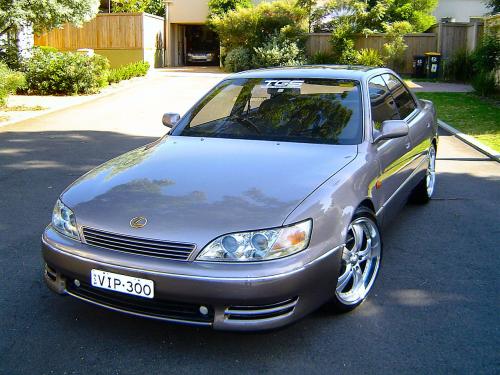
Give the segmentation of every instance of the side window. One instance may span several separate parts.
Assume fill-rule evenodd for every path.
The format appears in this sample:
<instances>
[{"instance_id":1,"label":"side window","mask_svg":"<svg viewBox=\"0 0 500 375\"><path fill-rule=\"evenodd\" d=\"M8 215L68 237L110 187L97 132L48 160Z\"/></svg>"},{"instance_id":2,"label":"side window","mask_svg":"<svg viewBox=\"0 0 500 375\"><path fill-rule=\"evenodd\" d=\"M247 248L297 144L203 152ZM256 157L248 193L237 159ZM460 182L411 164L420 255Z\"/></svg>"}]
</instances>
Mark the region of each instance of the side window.
<instances>
[{"instance_id":1,"label":"side window","mask_svg":"<svg viewBox=\"0 0 500 375\"><path fill-rule=\"evenodd\" d=\"M391 74L384 74L383 77L387 84L394 98L397 107L400 113L402 119L406 118L416 107L416 105L411 95L407 89L402 83L399 79Z\"/></svg>"},{"instance_id":2,"label":"side window","mask_svg":"<svg viewBox=\"0 0 500 375\"><path fill-rule=\"evenodd\" d=\"M395 106L394 101L389 89L380 75L371 79L368 84L370 97L372 121L375 129L380 129L382 122L386 120L400 119L399 114Z\"/></svg>"}]
</instances>

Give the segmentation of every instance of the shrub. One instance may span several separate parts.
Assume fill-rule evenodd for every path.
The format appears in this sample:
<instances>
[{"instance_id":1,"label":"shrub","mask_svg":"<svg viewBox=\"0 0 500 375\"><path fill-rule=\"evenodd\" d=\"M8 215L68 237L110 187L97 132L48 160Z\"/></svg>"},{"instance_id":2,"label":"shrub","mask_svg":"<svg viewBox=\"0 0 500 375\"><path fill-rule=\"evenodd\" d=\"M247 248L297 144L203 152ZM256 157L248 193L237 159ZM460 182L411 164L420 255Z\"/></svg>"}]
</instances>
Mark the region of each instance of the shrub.
<instances>
[{"instance_id":1,"label":"shrub","mask_svg":"<svg viewBox=\"0 0 500 375\"><path fill-rule=\"evenodd\" d=\"M24 63L23 68L26 75L26 92L30 94L49 95L53 94L60 95L88 94L98 92L101 88L107 84L107 77L109 69L109 63L107 59L99 55L89 56L82 54L67 52L56 52L36 49L29 60Z\"/></svg>"},{"instance_id":2,"label":"shrub","mask_svg":"<svg viewBox=\"0 0 500 375\"><path fill-rule=\"evenodd\" d=\"M252 52L248 48L242 47L238 47L231 50L226 56L224 62L224 67L227 71L232 72L236 72L246 70L253 68L252 57Z\"/></svg>"},{"instance_id":3,"label":"shrub","mask_svg":"<svg viewBox=\"0 0 500 375\"><path fill-rule=\"evenodd\" d=\"M254 50L255 54L253 60L253 65L259 67L284 66L293 66L301 64L303 60L302 54L300 49L297 45L297 43L287 40L281 40L278 36L274 36L261 47L255 47Z\"/></svg>"},{"instance_id":4,"label":"shrub","mask_svg":"<svg viewBox=\"0 0 500 375\"><path fill-rule=\"evenodd\" d=\"M356 51L355 60L356 64L360 65L377 67L385 65L380 53L376 50L372 49L361 49L360 51Z\"/></svg>"},{"instance_id":5,"label":"shrub","mask_svg":"<svg viewBox=\"0 0 500 375\"><path fill-rule=\"evenodd\" d=\"M471 84L478 94L484 96L488 96L494 93L498 89L496 76L500 67L500 38L495 34L491 33L489 34L485 34L479 46L473 53L471 57L474 70L474 77Z\"/></svg>"},{"instance_id":6,"label":"shrub","mask_svg":"<svg viewBox=\"0 0 500 375\"><path fill-rule=\"evenodd\" d=\"M500 66L500 38L496 34L488 33L484 35L482 40L480 44L473 53L472 58L475 71L492 71L498 69Z\"/></svg>"},{"instance_id":7,"label":"shrub","mask_svg":"<svg viewBox=\"0 0 500 375\"><path fill-rule=\"evenodd\" d=\"M443 75L445 79L454 81L463 82L469 82L473 74L473 67L471 55L465 48L456 52L449 60L445 62L444 67Z\"/></svg>"},{"instance_id":8,"label":"shrub","mask_svg":"<svg viewBox=\"0 0 500 375\"><path fill-rule=\"evenodd\" d=\"M336 62L334 55L330 52L321 51L317 51L313 56L309 58L309 63L312 64L335 64Z\"/></svg>"},{"instance_id":9,"label":"shrub","mask_svg":"<svg viewBox=\"0 0 500 375\"><path fill-rule=\"evenodd\" d=\"M140 61L132 63L117 68L115 69L111 69L108 75L108 83L115 83L123 80L127 80L134 77L145 76L149 70L150 66L149 62Z\"/></svg>"},{"instance_id":10,"label":"shrub","mask_svg":"<svg viewBox=\"0 0 500 375\"><path fill-rule=\"evenodd\" d=\"M261 47L269 40L269 36L278 34L280 37L299 42L301 49L305 41L307 26L307 14L305 10L296 6L295 2L291 0L279 0L272 2L262 2L253 7L247 8L241 7L230 11L220 16L214 15L210 21L210 25L218 34L222 45L228 52L238 47L244 46L250 50L256 47Z\"/></svg>"},{"instance_id":11,"label":"shrub","mask_svg":"<svg viewBox=\"0 0 500 375\"><path fill-rule=\"evenodd\" d=\"M25 81L25 77L22 73L13 71L9 69L5 63L0 62L0 107L5 106L8 95L15 93L18 88L24 85Z\"/></svg>"},{"instance_id":12,"label":"shrub","mask_svg":"<svg viewBox=\"0 0 500 375\"><path fill-rule=\"evenodd\" d=\"M477 94L484 96L489 96L496 92L496 79L495 74L492 70L491 72L480 71L475 74L472 80L472 85Z\"/></svg>"}]
</instances>

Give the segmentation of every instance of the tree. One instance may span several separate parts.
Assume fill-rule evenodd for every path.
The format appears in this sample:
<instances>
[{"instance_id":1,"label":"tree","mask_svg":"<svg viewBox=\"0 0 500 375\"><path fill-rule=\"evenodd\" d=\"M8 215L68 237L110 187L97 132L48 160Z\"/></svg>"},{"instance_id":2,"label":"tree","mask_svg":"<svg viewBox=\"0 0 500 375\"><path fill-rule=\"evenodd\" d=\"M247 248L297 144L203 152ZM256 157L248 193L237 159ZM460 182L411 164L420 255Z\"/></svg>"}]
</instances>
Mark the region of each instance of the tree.
<instances>
[{"instance_id":1,"label":"tree","mask_svg":"<svg viewBox=\"0 0 500 375\"><path fill-rule=\"evenodd\" d=\"M78 26L91 19L96 15L99 5L99 0L0 0L0 38L11 31L27 25L32 25L34 32L38 33L61 27L66 23L70 23Z\"/></svg>"},{"instance_id":2,"label":"tree","mask_svg":"<svg viewBox=\"0 0 500 375\"><path fill-rule=\"evenodd\" d=\"M144 12L159 16L165 16L165 4L163 0L111 0L111 11L114 13L137 13Z\"/></svg>"},{"instance_id":3,"label":"tree","mask_svg":"<svg viewBox=\"0 0 500 375\"><path fill-rule=\"evenodd\" d=\"M252 4L251 0L208 0L209 15L209 19L215 16L221 16L227 13L228 11L233 10L240 8L249 8Z\"/></svg>"},{"instance_id":4,"label":"tree","mask_svg":"<svg viewBox=\"0 0 500 375\"><path fill-rule=\"evenodd\" d=\"M484 2L489 9L490 7L492 15L493 14L498 13L500 12L500 0L484 0Z\"/></svg>"},{"instance_id":5,"label":"tree","mask_svg":"<svg viewBox=\"0 0 500 375\"><path fill-rule=\"evenodd\" d=\"M387 23L391 23L401 21L407 21L412 27L412 31L417 32L423 32L436 23L436 18L431 14L438 4L438 0L392 0L388 3L388 7L385 13L383 21ZM378 0L370 0L368 3L368 8L372 9L378 6L379 2ZM495 2L499 0L491 0Z\"/></svg>"}]
</instances>

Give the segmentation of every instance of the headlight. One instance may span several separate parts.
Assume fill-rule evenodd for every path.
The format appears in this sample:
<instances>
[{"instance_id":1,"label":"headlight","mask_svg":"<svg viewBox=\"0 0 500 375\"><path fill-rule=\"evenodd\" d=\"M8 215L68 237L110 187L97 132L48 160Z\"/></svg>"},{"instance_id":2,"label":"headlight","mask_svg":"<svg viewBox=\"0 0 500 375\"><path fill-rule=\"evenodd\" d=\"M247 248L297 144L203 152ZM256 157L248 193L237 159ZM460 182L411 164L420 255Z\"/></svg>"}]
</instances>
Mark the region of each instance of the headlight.
<instances>
[{"instance_id":1,"label":"headlight","mask_svg":"<svg viewBox=\"0 0 500 375\"><path fill-rule=\"evenodd\" d=\"M289 226L279 228L247 232L243 232L224 235L214 240L206 246L197 258L198 260L213 261L240 262L266 260L274 259L284 257L299 252L307 248L310 239L312 224L312 220L308 220Z\"/></svg>"},{"instance_id":2,"label":"headlight","mask_svg":"<svg viewBox=\"0 0 500 375\"><path fill-rule=\"evenodd\" d=\"M56 230L65 235L75 239L79 240L79 236L76 224L76 219L74 213L67 207L58 199L56 203L53 211L52 220L52 225Z\"/></svg>"}]
</instances>

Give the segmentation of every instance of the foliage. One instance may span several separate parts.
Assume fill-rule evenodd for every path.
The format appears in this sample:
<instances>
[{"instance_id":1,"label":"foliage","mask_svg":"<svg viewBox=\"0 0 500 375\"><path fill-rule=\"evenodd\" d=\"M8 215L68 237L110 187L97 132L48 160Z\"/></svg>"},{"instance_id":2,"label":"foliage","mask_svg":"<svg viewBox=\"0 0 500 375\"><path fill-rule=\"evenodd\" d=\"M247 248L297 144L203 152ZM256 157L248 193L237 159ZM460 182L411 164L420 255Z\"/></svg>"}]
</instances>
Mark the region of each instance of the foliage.
<instances>
[{"instance_id":1,"label":"foliage","mask_svg":"<svg viewBox=\"0 0 500 375\"><path fill-rule=\"evenodd\" d=\"M109 67L109 63L107 59L99 55L89 56L83 54L67 52L53 52L40 50L36 49L31 58L22 65L26 76L26 82L25 91L29 94L49 95L54 94L64 95L73 94L88 94L98 92L100 88L107 84L107 78Z\"/></svg>"},{"instance_id":2,"label":"foliage","mask_svg":"<svg viewBox=\"0 0 500 375\"><path fill-rule=\"evenodd\" d=\"M448 80L462 82L469 82L469 81L473 75L473 68L472 57L467 49L461 49L456 52L451 58L445 61L443 74L445 79Z\"/></svg>"},{"instance_id":3,"label":"foliage","mask_svg":"<svg viewBox=\"0 0 500 375\"><path fill-rule=\"evenodd\" d=\"M496 89L496 79L494 71L478 71L474 76L471 83L476 93L482 96L489 96L495 93Z\"/></svg>"},{"instance_id":4,"label":"foliage","mask_svg":"<svg viewBox=\"0 0 500 375\"><path fill-rule=\"evenodd\" d=\"M500 68L500 39L498 35L491 33L486 33L483 37L479 45L474 52L472 57L475 70L480 71L492 71Z\"/></svg>"},{"instance_id":5,"label":"foliage","mask_svg":"<svg viewBox=\"0 0 500 375\"><path fill-rule=\"evenodd\" d=\"M149 0L149 2L145 9L145 12L151 14L162 17L165 17L165 2L162 0Z\"/></svg>"},{"instance_id":6,"label":"foliage","mask_svg":"<svg viewBox=\"0 0 500 375\"><path fill-rule=\"evenodd\" d=\"M232 72L236 72L250 69L253 67L252 56L252 51L245 47L236 47L229 52L226 57L224 61L224 66L226 70Z\"/></svg>"},{"instance_id":7,"label":"foliage","mask_svg":"<svg viewBox=\"0 0 500 375\"><path fill-rule=\"evenodd\" d=\"M395 0L389 2L383 18L381 22L388 23L392 23L400 21L406 21L411 25L413 32L423 32L436 23L436 19L432 14L438 3L438 0ZM369 0L369 9L378 6L379 0Z\"/></svg>"},{"instance_id":8,"label":"foliage","mask_svg":"<svg viewBox=\"0 0 500 375\"><path fill-rule=\"evenodd\" d=\"M389 41L383 45L383 53L385 64L395 70L400 71L404 67L405 59L405 52L408 46L406 44L403 36L411 31L411 25L406 21L399 21L392 24L384 24L386 35L386 39Z\"/></svg>"},{"instance_id":9,"label":"foliage","mask_svg":"<svg viewBox=\"0 0 500 375\"><path fill-rule=\"evenodd\" d=\"M500 0L484 0L483 2L485 3L487 7L491 9L491 13L493 14L498 13L500 12Z\"/></svg>"},{"instance_id":10,"label":"foliage","mask_svg":"<svg viewBox=\"0 0 500 375\"><path fill-rule=\"evenodd\" d=\"M13 29L17 29L27 24L31 24L35 32L41 32L60 27L67 22L78 26L91 19L96 15L99 5L99 0L2 0L0 3L0 37Z\"/></svg>"},{"instance_id":11,"label":"foliage","mask_svg":"<svg viewBox=\"0 0 500 375\"><path fill-rule=\"evenodd\" d=\"M500 128L498 123L500 116L500 106L493 101L479 96L473 93L418 92L417 96L422 99L427 99L432 101L440 118L454 127L469 135L473 136L490 147L500 152Z\"/></svg>"},{"instance_id":12,"label":"foliage","mask_svg":"<svg viewBox=\"0 0 500 375\"><path fill-rule=\"evenodd\" d=\"M286 39L283 39L276 35L273 35L271 39L262 46L254 48L255 53L253 61L254 61L254 66L260 67L283 66L292 66L299 65L304 61L301 50L298 46L297 43Z\"/></svg>"},{"instance_id":13,"label":"foliage","mask_svg":"<svg viewBox=\"0 0 500 375\"><path fill-rule=\"evenodd\" d=\"M334 55L330 52L318 51L313 56L309 58L309 63L312 64L333 64L335 63L335 59Z\"/></svg>"},{"instance_id":14,"label":"foliage","mask_svg":"<svg viewBox=\"0 0 500 375\"><path fill-rule=\"evenodd\" d=\"M150 0L111 0L111 8L113 13L130 13L145 12L146 9L150 2Z\"/></svg>"},{"instance_id":15,"label":"foliage","mask_svg":"<svg viewBox=\"0 0 500 375\"><path fill-rule=\"evenodd\" d=\"M17 89L21 87L25 84L25 78L22 73L13 71L9 69L5 63L0 62L0 108L6 104L6 100L9 95L16 92Z\"/></svg>"},{"instance_id":16,"label":"foliage","mask_svg":"<svg viewBox=\"0 0 500 375\"><path fill-rule=\"evenodd\" d=\"M271 3L263 2L253 7L247 8L240 8L228 11L225 15L215 16L211 19L210 24L218 34L222 45L229 51L237 47L244 46L251 50L255 47L260 47L266 43L270 36L278 34L280 38L292 40L299 44L303 44L305 40L306 22L306 12L302 9L295 6L295 2L288 0L279 0Z\"/></svg>"},{"instance_id":17,"label":"foliage","mask_svg":"<svg viewBox=\"0 0 500 375\"><path fill-rule=\"evenodd\" d=\"M240 8L249 8L252 4L251 0L208 0L209 15L209 19L215 16L222 16L228 12L228 11L233 10Z\"/></svg>"},{"instance_id":18,"label":"foliage","mask_svg":"<svg viewBox=\"0 0 500 375\"><path fill-rule=\"evenodd\" d=\"M384 62L378 51L373 49L361 49L360 51L356 51L355 58L355 63L359 65L369 66L376 67L384 66Z\"/></svg>"},{"instance_id":19,"label":"foliage","mask_svg":"<svg viewBox=\"0 0 500 375\"><path fill-rule=\"evenodd\" d=\"M486 33L483 37L481 42L472 55L472 61L474 72L474 77L471 84L478 94L485 96L493 95L498 88L498 83L496 77L497 72L500 68L500 38L495 33Z\"/></svg>"},{"instance_id":20,"label":"foliage","mask_svg":"<svg viewBox=\"0 0 500 375\"><path fill-rule=\"evenodd\" d=\"M115 83L123 80L127 80L131 78L136 77L145 76L149 70L150 66L149 62L140 61L132 63L117 68L115 69L111 69L108 75L108 83Z\"/></svg>"}]
</instances>

